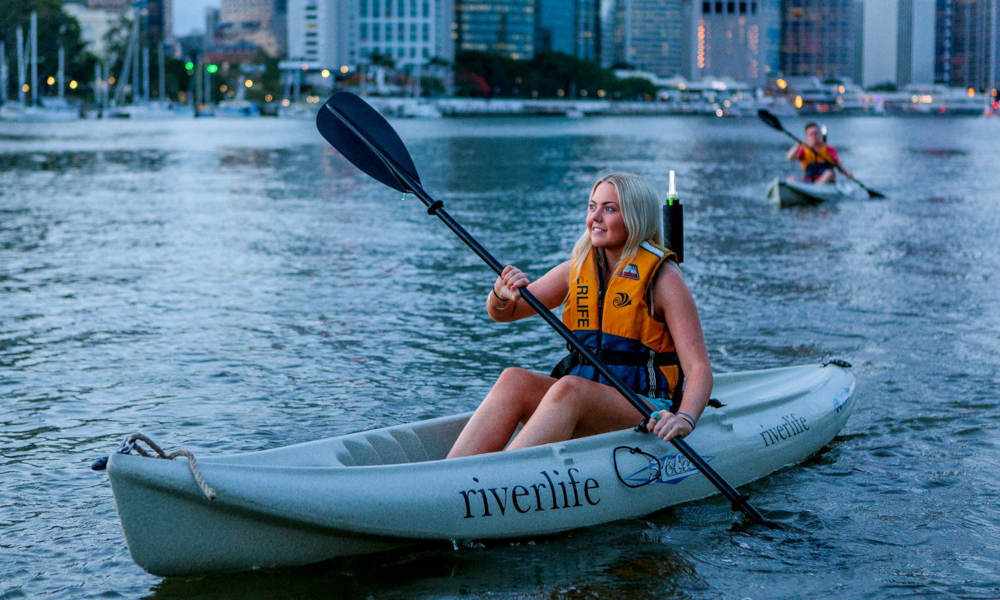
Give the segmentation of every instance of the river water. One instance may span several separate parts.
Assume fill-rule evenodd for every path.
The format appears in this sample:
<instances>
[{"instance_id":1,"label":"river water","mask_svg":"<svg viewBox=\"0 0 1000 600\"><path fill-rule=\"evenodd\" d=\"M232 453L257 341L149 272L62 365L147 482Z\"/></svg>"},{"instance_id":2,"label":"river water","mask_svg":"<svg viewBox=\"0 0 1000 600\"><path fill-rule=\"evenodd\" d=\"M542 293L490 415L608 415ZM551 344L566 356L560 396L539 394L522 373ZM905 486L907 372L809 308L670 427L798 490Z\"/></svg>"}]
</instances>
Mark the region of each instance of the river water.
<instances>
[{"instance_id":1,"label":"river water","mask_svg":"<svg viewBox=\"0 0 1000 600\"><path fill-rule=\"evenodd\" d=\"M665 191L668 169L676 169L687 220L685 276L699 306L713 367L719 372L846 359L854 364L859 405L844 429L821 456L745 487L755 506L795 528L778 533L740 526L722 499L695 502L639 519L515 543L432 546L293 569L174 579L146 575L128 556L106 476L87 467L131 432L143 431L169 448L186 446L201 454L248 451L470 410L507 364L547 371L564 349L540 319L505 325L491 323L481 308L493 274L417 201L370 181L327 146L310 121L267 119L0 125L0 598L355 598L794 598L1000 598L1000 460L996 430L1000 424L1000 201L996 119L829 118L831 141L854 174L888 199L853 198L813 208L776 209L763 198L768 179L797 169L783 160L789 141L757 119L633 118L395 121L431 194L497 257L537 276L566 256L582 226L589 185L608 169L638 171ZM799 132L803 121L786 118L786 127Z\"/></svg>"}]
</instances>

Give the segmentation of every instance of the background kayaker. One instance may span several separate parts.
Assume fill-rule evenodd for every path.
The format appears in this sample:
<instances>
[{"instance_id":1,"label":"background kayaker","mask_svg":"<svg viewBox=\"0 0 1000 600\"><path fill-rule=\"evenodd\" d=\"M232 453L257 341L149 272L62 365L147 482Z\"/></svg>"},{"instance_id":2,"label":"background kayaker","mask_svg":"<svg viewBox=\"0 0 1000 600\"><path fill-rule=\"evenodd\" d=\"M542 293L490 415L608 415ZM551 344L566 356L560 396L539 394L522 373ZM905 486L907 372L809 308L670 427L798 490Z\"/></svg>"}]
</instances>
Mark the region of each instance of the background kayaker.
<instances>
[{"instance_id":1,"label":"background kayaker","mask_svg":"<svg viewBox=\"0 0 1000 600\"><path fill-rule=\"evenodd\" d=\"M585 230L576 243L571 257L532 283L520 269L508 264L494 283L485 303L488 315L497 322L516 321L536 313L521 297L519 288L526 286L548 309L564 303L563 322L634 391L650 397L660 410L649 422L648 430L665 440L691 433L710 396L713 380L697 309L672 253L660 246L659 202L655 190L637 174L613 173L598 180L591 189ZM457 439L448 456L455 457L526 447L632 427L639 418L633 406L613 387L599 381L593 367L569 355L550 376L515 367L505 369ZM510 439L519 423L524 425L514 440Z\"/></svg>"},{"instance_id":2,"label":"background kayaker","mask_svg":"<svg viewBox=\"0 0 1000 600\"><path fill-rule=\"evenodd\" d=\"M834 182L836 177L836 166L840 167L848 177L852 177L849 171L841 165L835 148L827 144L818 124L814 122L810 122L805 125L805 144L797 143L791 147L786 156L787 160L800 160L804 174L803 180L807 182L824 184Z\"/></svg>"}]
</instances>

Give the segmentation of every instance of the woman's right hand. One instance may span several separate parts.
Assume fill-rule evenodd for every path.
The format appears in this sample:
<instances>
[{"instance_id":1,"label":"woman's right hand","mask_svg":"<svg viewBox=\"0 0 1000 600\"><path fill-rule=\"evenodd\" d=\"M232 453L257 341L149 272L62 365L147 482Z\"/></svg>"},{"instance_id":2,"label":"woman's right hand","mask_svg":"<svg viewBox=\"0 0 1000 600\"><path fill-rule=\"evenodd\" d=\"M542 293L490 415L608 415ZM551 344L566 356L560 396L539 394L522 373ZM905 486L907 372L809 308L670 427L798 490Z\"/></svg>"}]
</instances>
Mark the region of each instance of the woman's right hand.
<instances>
[{"instance_id":1,"label":"woman's right hand","mask_svg":"<svg viewBox=\"0 0 1000 600\"><path fill-rule=\"evenodd\" d=\"M511 265L507 265L503 270L495 282L493 288L493 293L505 303L515 300L520 297L520 292L518 288L524 287L529 284L529 280L527 276L515 266Z\"/></svg>"}]
</instances>

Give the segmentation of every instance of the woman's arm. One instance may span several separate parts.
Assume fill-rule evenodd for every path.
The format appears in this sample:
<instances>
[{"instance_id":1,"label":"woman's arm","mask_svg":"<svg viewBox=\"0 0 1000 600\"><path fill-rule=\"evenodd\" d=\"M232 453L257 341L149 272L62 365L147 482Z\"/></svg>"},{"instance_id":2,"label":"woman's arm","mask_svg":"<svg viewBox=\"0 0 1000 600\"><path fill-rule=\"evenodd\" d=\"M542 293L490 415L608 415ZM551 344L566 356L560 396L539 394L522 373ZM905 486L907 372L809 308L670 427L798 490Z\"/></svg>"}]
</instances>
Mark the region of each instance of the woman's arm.
<instances>
[{"instance_id":1,"label":"woman's arm","mask_svg":"<svg viewBox=\"0 0 1000 600\"><path fill-rule=\"evenodd\" d=\"M686 381L678 413L684 413L697 422L709 399L713 385L713 377L698 313L694 300L684 282L679 268L672 262L667 261L662 267L654 285L654 304L657 313L663 317L670 331ZM659 418L650 429L665 440L675 436L690 433L689 425L681 417Z\"/></svg>"},{"instance_id":2,"label":"woman's arm","mask_svg":"<svg viewBox=\"0 0 1000 600\"><path fill-rule=\"evenodd\" d=\"M525 274L512 265L507 265L495 282L487 298L486 307L488 315L494 320L500 322L508 322L518 320L534 314L537 312L521 299L519 288L526 286L531 293L547 308L552 309L563 302L568 292L569 260L554 267L535 282L530 282Z\"/></svg>"}]
</instances>

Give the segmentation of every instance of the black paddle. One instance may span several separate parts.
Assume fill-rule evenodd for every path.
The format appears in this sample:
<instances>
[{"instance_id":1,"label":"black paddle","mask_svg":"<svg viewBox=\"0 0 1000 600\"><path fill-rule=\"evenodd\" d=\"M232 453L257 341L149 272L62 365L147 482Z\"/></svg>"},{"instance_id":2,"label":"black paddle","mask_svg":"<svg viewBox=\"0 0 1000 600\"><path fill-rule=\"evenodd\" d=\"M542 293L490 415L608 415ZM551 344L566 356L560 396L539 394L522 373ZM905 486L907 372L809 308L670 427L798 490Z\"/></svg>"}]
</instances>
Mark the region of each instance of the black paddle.
<instances>
[{"instance_id":1,"label":"black paddle","mask_svg":"<svg viewBox=\"0 0 1000 600\"><path fill-rule=\"evenodd\" d=\"M764 109L758 109L758 117L766 124L774 129L784 133L803 146L808 147L818 154L821 154L817 150L808 145L793 134L784 129L780 121L775 115ZM857 184L867 192L871 198L884 198L885 195L868 187L851 175L847 173L837 161L833 161L824 151L821 156L832 164L842 173Z\"/></svg>"},{"instance_id":2,"label":"black paddle","mask_svg":"<svg viewBox=\"0 0 1000 600\"><path fill-rule=\"evenodd\" d=\"M405 193L411 192L424 203L429 213L439 218L499 276L504 267L443 209L443 202L433 199L423 188L409 153L395 131L381 115L359 97L349 92L335 92L317 113L317 126L323 137L358 168L389 187ZM626 386L550 311L526 288L520 288L521 297L578 352L620 391L643 417L641 429L645 430L646 421L654 409ZM739 493L713 469L682 439L676 437L670 442L732 502L734 510L740 510L756 523L777 529L781 526L765 519L748 501L748 497Z\"/></svg>"}]
</instances>

